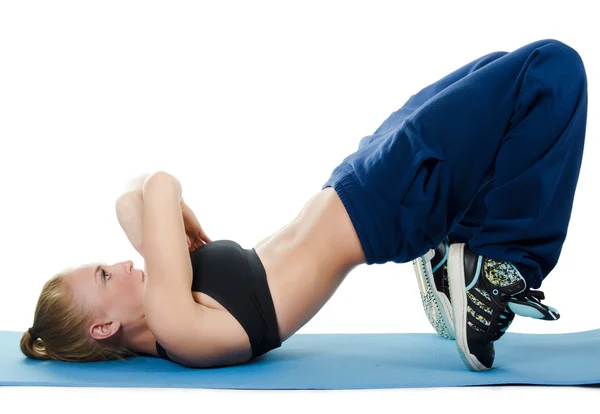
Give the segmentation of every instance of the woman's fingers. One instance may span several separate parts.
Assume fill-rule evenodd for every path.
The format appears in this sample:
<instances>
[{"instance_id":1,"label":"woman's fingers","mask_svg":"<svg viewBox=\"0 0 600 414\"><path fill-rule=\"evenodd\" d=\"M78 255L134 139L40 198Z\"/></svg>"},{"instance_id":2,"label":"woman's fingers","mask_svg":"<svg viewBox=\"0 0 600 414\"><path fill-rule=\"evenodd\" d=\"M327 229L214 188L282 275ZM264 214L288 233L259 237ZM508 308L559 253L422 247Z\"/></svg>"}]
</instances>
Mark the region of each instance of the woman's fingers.
<instances>
[{"instance_id":1,"label":"woman's fingers","mask_svg":"<svg viewBox=\"0 0 600 414\"><path fill-rule=\"evenodd\" d=\"M202 229L199 229L196 234L195 242L200 241L204 243L212 242L212 241L206 234Z\"/></svg>"},{"instance_id":2,"label":"woman's fingers","mask_svg":"<svg viewBox=\"0 0 600 414\"><path fill-rule=\"evenodd\" d=\"M190 241L189 235L188 237L188 241L189 251L192 252L198 248L212 241L206 237L205 233L198 231L196 234L196 236L193 241Z\"/></svg>"}]
</instances>

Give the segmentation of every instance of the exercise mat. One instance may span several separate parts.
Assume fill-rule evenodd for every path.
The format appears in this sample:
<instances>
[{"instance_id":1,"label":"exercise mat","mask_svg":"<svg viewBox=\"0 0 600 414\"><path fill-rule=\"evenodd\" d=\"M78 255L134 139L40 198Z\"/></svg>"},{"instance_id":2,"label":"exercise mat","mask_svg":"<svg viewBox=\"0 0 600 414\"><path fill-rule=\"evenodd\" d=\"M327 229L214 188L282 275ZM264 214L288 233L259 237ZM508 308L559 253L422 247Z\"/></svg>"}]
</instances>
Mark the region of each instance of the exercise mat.
<instances>
[{"instance_id":1,"label":"exercise mat","mask_svg":"<svg viewBox=\"0 0 600 414\"><path fill-rule=\"evenodd\" d=\"M28 359L19 351L20 332L0 331L0 385L9 386L116 387L204 388L219 389L371 389L522 384L543 385L581 385L600 384L600 329L562 334L533 334L507 333L496 345L496 360L492 371L471 373L463 363L457 352L455 343L432 333L352 334L298 334L285 341L281 347L245 364L229 367L192 369L158 358L138 356L122 361L80 363L53 361L40 361Z\"/></svg>"}]
</instances>

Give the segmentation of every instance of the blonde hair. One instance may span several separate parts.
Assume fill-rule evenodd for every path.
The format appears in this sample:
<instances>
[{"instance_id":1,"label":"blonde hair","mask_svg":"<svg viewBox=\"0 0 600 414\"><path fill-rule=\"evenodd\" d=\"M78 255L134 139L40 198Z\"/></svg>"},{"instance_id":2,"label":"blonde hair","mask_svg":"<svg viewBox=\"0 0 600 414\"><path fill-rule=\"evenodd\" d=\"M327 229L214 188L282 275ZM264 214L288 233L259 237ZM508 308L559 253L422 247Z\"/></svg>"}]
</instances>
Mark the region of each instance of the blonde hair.
<instances>
[{"instance_id":1,"label":"blonde hair","mask_svg":"<svg viewBox=\"0 0 600 414\"><path fill-rule=\"evenodd\" d=\"M112 360L116 359L123 360L128 356L137 355L122 344L118 334L106 340L98 341L89 334L88 329L92 321L92 314L76 301L73 291L65 281L65 277L74 268L66 268L55 275L45 283L38 300L34 315L34 322L32 328L37 337L32 337L27 330L23 335L20 342L21 350L25 356L32 359L86 362Z\"/></svg>"}]
</instances>

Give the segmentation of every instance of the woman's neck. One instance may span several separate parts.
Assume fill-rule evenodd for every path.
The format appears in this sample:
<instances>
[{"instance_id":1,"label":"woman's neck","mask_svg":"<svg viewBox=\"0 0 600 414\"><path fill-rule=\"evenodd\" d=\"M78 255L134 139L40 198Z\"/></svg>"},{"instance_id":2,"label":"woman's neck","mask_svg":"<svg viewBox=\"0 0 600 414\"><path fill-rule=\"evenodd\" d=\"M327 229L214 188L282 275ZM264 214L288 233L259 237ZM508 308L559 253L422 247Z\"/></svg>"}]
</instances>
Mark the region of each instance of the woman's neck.
<instances>
[{"instance_id":1,"label":"woman's neck","mask_svg":"<svg viewBox=\"0 0 600 414\"><path fill-rule=\"evenodd\" d=\"M155 356L159 356L156 347L156 340L154 336L147 325L145 317L123 328L123 340L126 347L133 352L147 354Z\"/></svg>"}]
</instances>

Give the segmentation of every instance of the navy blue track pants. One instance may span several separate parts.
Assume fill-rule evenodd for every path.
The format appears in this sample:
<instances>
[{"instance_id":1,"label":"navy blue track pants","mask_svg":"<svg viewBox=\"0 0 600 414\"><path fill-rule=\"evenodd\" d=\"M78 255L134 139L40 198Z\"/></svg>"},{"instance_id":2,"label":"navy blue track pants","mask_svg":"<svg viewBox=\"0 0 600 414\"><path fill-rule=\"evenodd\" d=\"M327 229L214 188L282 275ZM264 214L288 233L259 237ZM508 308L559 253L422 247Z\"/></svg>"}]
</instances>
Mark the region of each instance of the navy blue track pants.
<instances>
[{"instance_id":1,"label":"navy blue track pants","mask_svg":"<svg viewBox=\"0 0 600 414\"><path fill-rule=\"evenodd\" d=\"M461 242L467 242L473 251L486 257L511 262L517 267L531 288L538 288L557 263L567 231L582 159L587 115L587 82L583 61L575 50L558 40L540 40L510 52L496 52L476 59L416 93L398 110L392 113L374 133L361 139L357 151L343 159L322 187L333 187L342 201L356 230L368 264L411 261L437 246L447 235Z\"/></svg>"}]
</instances>

